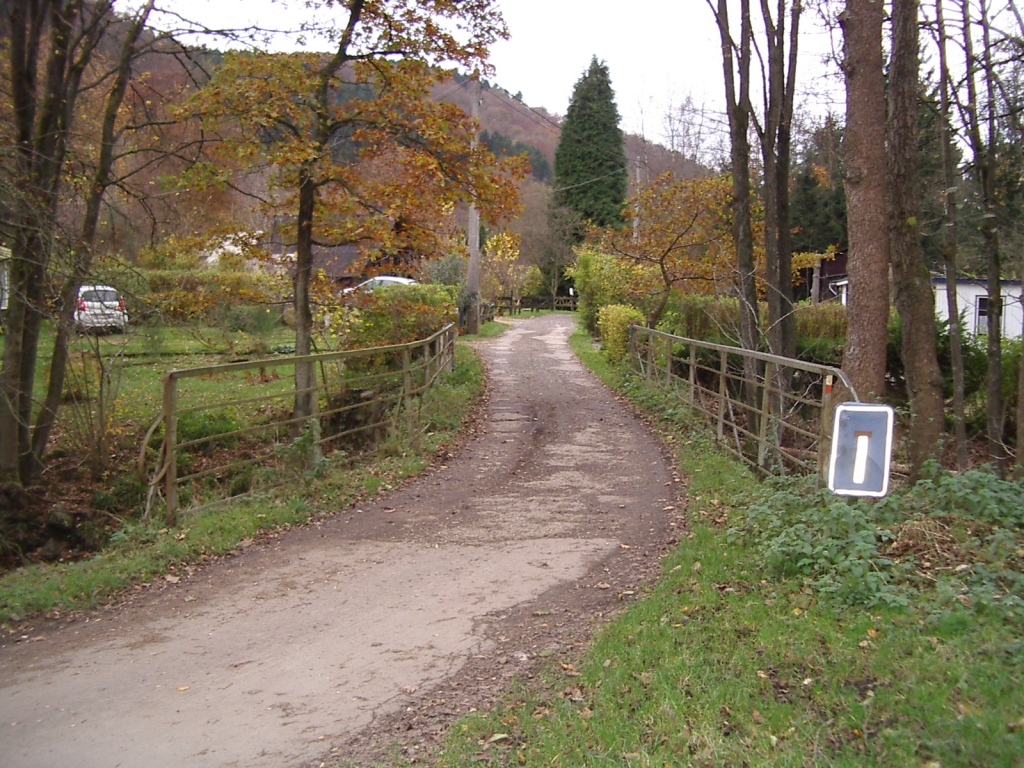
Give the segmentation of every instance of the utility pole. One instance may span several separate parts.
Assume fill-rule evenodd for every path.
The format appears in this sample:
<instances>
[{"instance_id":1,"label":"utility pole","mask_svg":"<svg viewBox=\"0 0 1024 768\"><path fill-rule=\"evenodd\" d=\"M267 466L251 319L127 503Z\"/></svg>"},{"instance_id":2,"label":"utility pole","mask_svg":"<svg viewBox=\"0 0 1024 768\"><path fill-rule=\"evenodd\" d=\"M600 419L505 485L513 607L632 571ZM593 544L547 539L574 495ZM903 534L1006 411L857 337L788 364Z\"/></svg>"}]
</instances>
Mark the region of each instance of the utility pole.
<instances>
[{"instance_id":1,"label":"utility pole","mask_svg":"<svg viewBox=\"0 0 1024 768\"><path fill-rule=\"evenodd\" d=\"M480 285L480 217L475 202L471 201L469 206L467 232L467 242L469 253L469 261L467 273L467 291L469 295L470 303L467 309L466 328L468 334L475 334L479 333ZM471 114L475 121L479 122L479 109L482 96L479 72L474 72L471 91L472 97ZM475 149L478 140L479 124L471 146Z\"/></svg>"},{"instance_id":2,"label":"utility pole","mask_svg":"<svg viewBox=\"0 0 1024 768\"><path fill-rule=\"evenodd\" d=\"M636 201L634 205L634 212L632 234L635 243L639 238L640 216L640 206L639 197L641 180L640 157L637 155L635 167L635 181L634 196Z\"/></svg>"}]
</instances>

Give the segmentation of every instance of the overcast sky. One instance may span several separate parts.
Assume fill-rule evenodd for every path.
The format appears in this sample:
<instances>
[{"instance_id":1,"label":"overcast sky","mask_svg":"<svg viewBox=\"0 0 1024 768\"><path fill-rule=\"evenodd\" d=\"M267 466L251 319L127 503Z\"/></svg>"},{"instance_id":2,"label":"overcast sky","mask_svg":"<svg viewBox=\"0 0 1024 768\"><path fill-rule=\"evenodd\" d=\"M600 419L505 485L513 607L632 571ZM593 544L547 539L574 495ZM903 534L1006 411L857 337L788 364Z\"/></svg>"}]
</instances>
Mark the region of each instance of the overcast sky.
<instances>
[{"instance_id":1,"label":"overcast sky","mask_svg":"<svg viewBox=\"0 0 1024 768\"><path fill-rule=\"evenodd\" d=\"M696 104L704 104L717 115L721 112L724 88L717 31L706 0L632 0L628 2L605 0L499 0L511 37L493 46L491 61L497 71L491 80L513 94L521 92L526 103L564 116L574 85L595 55L608 65L624 130L659 140L663 132L663 116L669 105L691 96ZM181 14L200 17L212 26L241 26L247 23L285 27L295 23L304 4L291 0L286 4L269 0L173 0L169 5ZM824 112L830 107L842 111L840 84L822 62L832 43L810 15L805 13L801 42L800 111Z\"/></svg>"}]
</instances>

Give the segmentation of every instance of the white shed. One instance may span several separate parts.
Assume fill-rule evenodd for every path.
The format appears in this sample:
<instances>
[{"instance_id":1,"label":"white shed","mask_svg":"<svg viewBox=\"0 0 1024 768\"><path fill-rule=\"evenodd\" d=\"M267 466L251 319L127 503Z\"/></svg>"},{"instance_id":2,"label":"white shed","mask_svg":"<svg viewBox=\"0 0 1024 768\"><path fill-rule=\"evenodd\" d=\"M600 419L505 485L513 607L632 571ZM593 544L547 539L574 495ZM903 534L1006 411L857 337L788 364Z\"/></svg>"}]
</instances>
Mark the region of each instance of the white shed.
<instances>
[{"instance_id":1,"label":"white shed","mask_svg":"<svg viewBox=\"0 0 1024 768\"><path fill-rule=\"evenodd\" d=\"M966 332L978 335L987 334L988 300L987 281L975 279L959 279L957 283L957 306ZM1022 308L1022 288L1020 280L1003 280L1001 286L1003 311L1002 316L1002 334L1004 338L1016 339L1021 337L1024 323L1024 308ZM935 294L936 316L943 321L948 321L949 317L947 303L945 278L933 277L933 287Z\"/></svg>"}]
</instances>

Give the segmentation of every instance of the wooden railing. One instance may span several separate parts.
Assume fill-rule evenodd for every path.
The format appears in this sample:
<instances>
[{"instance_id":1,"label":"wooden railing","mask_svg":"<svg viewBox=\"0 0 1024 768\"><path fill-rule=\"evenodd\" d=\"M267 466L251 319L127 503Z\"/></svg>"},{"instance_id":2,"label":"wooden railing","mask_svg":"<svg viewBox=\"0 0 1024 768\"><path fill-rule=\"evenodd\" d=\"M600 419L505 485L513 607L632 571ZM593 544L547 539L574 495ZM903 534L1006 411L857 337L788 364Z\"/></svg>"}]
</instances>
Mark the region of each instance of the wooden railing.
<instances>
[{"instance_id":1,"label":"wooden railing","mask_svg":"<svg viewBox=\"0 0 1024 768\"><path fill-rule=\"evenodd\" d=\"M162 488L167 524L174 525L180 510L191 512L274 485L297 468L306 470L334 450L358 450L402 430L414 442L423 431L422 410L442 372L454 366L455 327L450 324L429 338L405 344L303 356L292 356L168 371L165 375L162 411L147 433L138 456L138 473L149 488L147 510ZM312 387L297 389L294 371L303 364L316 367ZM296 417L291 410L297 395L311 394L312 415ZM164 435L154 463L149 443L162 425ZM248 390L243 397L226 397L221 393L235 383L236 390Z\"/></svg>"},{"instance_id":2,"label":"wooden railing","mask_svg":"<svg viewBox=\"0 0 1024 768\"><path fill-rule=\"evenodd\" d=\"M543 310L576 311L578 303L578 297L572 296L529 295L518 298L510 297L499 297L495 303L497 315L508 315L519 314L524 310L534 311Z\"/></svg>"},{"instance_id":3,"label":"wooden railing","mask_svg":"<svg viewBox=\"0 0 1024 768\"><path fill-rule=\"evenodd\" d=\"M634 366L650 381L675 391L681 400L709 420L721 445L763 475L818 472L823 477L829 458L834 406L842 401L857 401L856 392L839 368L681 337L634 325L630 331L630 355Z\"/></svg>"}]
</instances>

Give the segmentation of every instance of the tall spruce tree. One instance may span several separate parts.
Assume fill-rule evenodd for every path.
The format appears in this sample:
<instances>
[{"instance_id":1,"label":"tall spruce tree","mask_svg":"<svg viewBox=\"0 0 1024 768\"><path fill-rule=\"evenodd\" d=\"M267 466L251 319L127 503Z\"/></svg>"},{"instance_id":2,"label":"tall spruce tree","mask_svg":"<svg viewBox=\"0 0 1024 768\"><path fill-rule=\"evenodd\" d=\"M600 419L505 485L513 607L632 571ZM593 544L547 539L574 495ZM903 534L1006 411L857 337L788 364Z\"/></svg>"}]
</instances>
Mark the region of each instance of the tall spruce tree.
<instances>
[{"instance_id":1,"label":"tall spruce tree","mask_svg":"<svg viewBox=\"0 0 1024 768\"><path fill-rule=\"evenodd\" d=\"M622 214L627 188L627 166L619 115L615 102L607 65L598 61L595 55L588 69L576 84L561 131L555 154L555 201L559 206L571 209L583 220L599 226L622 226Z\"/></svg>"}]
</instances>

